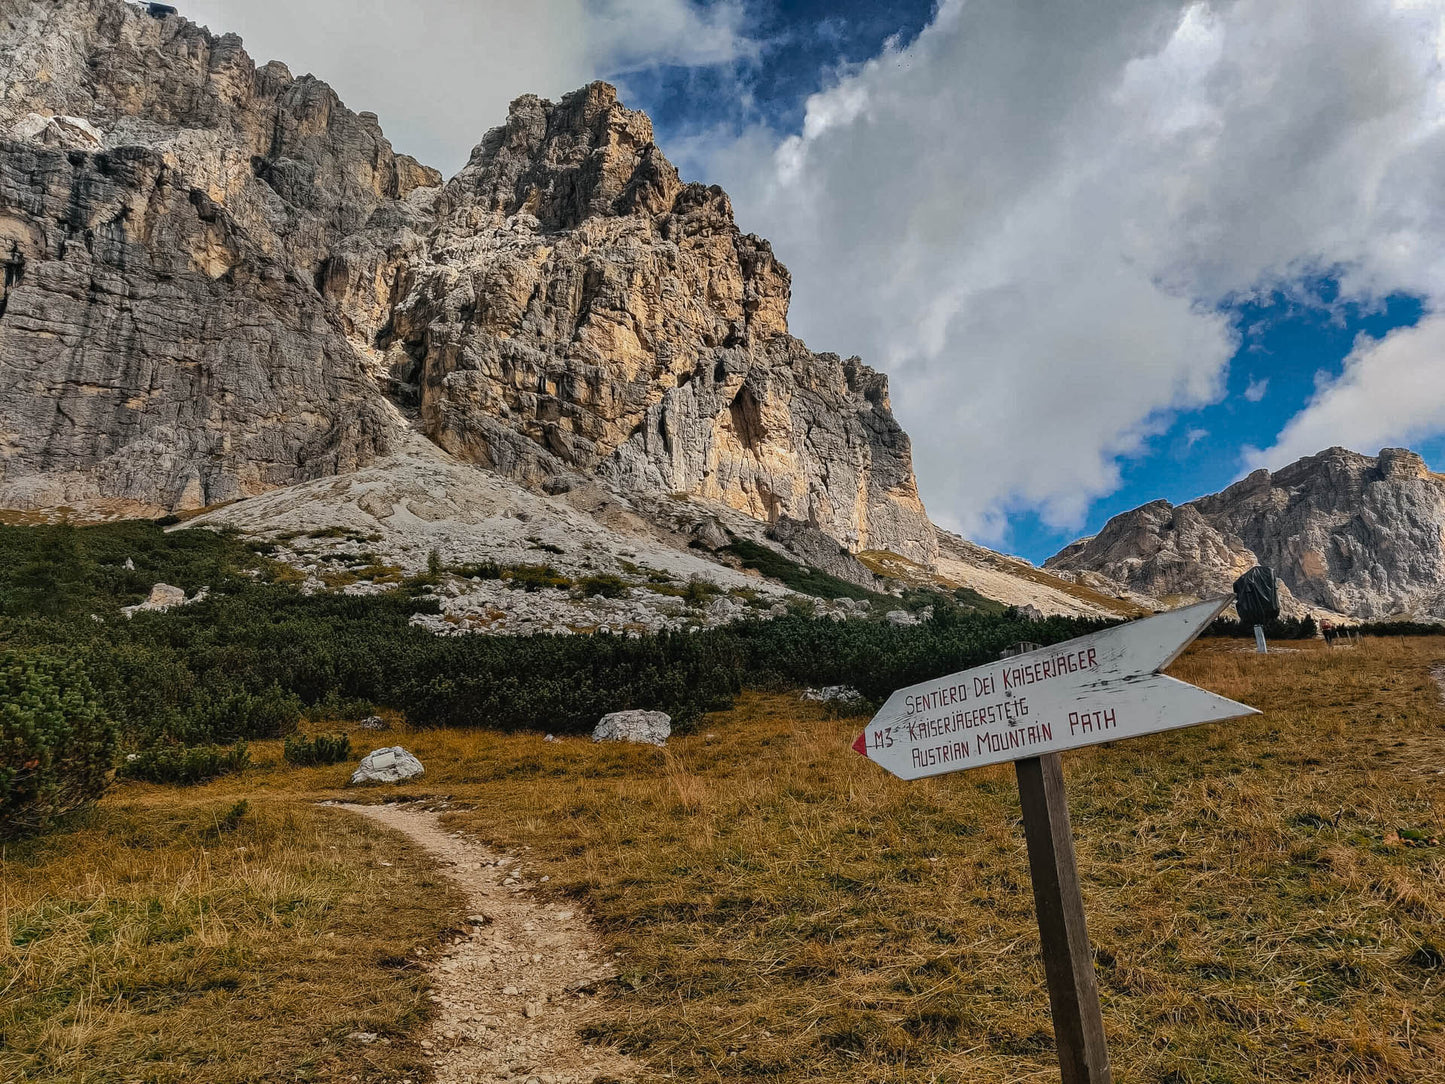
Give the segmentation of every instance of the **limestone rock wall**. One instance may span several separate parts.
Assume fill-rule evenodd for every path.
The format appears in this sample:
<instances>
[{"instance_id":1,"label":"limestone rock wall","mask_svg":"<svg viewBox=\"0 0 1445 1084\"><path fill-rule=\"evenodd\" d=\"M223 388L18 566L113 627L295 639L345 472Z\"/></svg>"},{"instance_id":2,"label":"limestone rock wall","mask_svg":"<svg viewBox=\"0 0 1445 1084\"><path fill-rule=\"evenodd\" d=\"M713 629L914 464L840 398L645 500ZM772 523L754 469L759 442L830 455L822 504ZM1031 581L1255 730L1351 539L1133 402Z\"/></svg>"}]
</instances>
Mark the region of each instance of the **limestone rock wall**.
<instances>
[{"instance_id":1,"label":"limestone rock wall","mask_svg":"<svg viewBox=\"0 0 1445 1084\"><path fill-rule=\"evenodd\" d=\"M408 267L409 282L381 342L396 384L414 388L426 432L451 452L535 484L571 470L598 475L623 492L679 492L715 499L768 522L789 518L805 522L853 549L888 549L931 563L937 543L918 496L908 439L891 414L885 378L855 360L815 354L786 333L790 278L765 241L739 231L727 196L719 188L684 183L653 142L649 119L618 104L613 88L599 82L552 103L527 96L514 103L506 125L488 134L465 169L441 192L426 256Z\"/></svg>"},{"instance_id":2,"label":"limestone rock wall","mask_svg":"<svg viewBox=\"0 0 1445 1084\"><path fill-rule=\"evenodd\" d=\"M261 254L228 214L168 167L160 152L135 146L86 154L0 141L0 234L7 252L5 297L0 298L0 505L11 507L91 506L136 514L200 506L356 467L386 448L391 421L344 337L329 321L317 291L284 262Z\"/></svg>"},{"instance_id":3,"label":"limestone rock wall","mask_svg":"<svg viewBox=\"0 0 1445 1084\"><path fill-rule=\"evenodd\" d=\"M0 304L0 507L97 507L134 512L199 506L368 464L409 424L455 455L528 484L559 489L597 478L625 495L684 493L718 501L765 522L799 521L853 550L888 549L930 564L938 548L914 482L909 441L891 414L885 379L856 360L812 353L786 330L791 280L765 240L741 233L721 189L683 182L655 144L649 118L619 105L614 89L598 82L554 102L523 96L451 182L391 149L372 114L350 112L327 85L274 63L256 67L237 38L116 0L0 0L0 138L0 258L6 269Z\"/></svg>"},{"instance_id":4,"label":"limestone rock wall","mask_svg":"<svg viewBox=\"0 0 1445 1084\"><path fill-rule=\"evenodd\" d=\"M1257 562L1271 566L1298 603L1369 620L1400 614L1445 618L1445 477L1431 473L1417 453L1389 448L1372 457L1333 447L1274 473L1259 470L1222 492L1176 507L1161 499L1116 517L1096 536L1073 544L1045 564L1048 569L1100 575L1139 594L1164 601L1228 593L1234 578Z\"/></svg>"},{"instance_id":5,"label":"limestone rock wall","mask_svg":"<svg viewBox=\"0 0 1445 1084\"><path fill-rule=\"evenodd\" d=\"M15 507L77 506L137 514L205 505L361 465L385 450L398 423L313 280L331 248L385 205L440 177L392 151L372 119L348 112L324 83L291 77L281 64L257 69L233 35L218 38L181 18L156 19L115 0L0 0L0 130L21 136L0 143L0 257L6 261L4 296L0 300L0 505ZM77 117L84 125L34 125L34 117Z\"/></svg>"}]
</instances>

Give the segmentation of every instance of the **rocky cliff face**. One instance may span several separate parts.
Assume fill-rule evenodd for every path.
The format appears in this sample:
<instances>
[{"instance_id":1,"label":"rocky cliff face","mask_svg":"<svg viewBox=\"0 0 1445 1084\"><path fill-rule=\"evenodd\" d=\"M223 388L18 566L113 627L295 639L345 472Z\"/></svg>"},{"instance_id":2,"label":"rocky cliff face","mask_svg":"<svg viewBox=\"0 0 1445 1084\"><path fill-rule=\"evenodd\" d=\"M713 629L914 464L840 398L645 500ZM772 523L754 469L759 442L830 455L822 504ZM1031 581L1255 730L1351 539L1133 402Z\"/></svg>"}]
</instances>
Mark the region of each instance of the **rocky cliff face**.
<instances>
[{"instance_id":1,"label":"rocky cliff face","mask_svg":"<svg viewBox=\"0 0 1445 1084\"><path fill-rule=\"evenodd\" d=\"M714 499L764 521L799 520L855 549L887 549L930 562L937 549L913 479L910 444L890 412L885 379L856 360L814 354L786 332L790 279L765 240L740 233L727 197L719 188L684 183L655 145L649 119L618 104L613 88L599 82L553 103L525 96L514 103L505 126L490 132L436 201L433 226L419 252L410 249L409 225L396 241L349 252L327 290L342 312L373 312L369 334L392 381L415 397L426 433L451 452L532 484L554 484L571 472L600 476L622 493L678 492ZM388 297L373 289L403 254L399 285Z\"/></svg>"},{"instance_id":2,"label":"rocky cliff face","mask_svg":"<svg viewBox=\"0 0 1445 1084\"><path fill-rule=\"evenodd\" d=\"M1431 473L1417 454L1403 449L1385 449L1375 458L1335 447L1273 473L1261 469L1222 492L1175 508L1161 499L1113 518L1097 536L1073 544L1045 564L1051 571L1100 576L1130 591L1163 602L1228 593L1234 578L1257 562L1271 566L1302 609L1318 608L1369 620L1404 613L1445 618L1445 477Z\"/></svg>"},{"instance_id":3,"label":"rocky cliff face","mask_svg":"<svg viewBox=\"0 0 1445 1084\"><path fill-rule=\"evenodd\" d=\"M329 249L381 207L440 177L393 153L373 121L347 111L325 85L272 64L257 70L234 36L217 38L180 18L155 19L113 0L0 1L0 130L14 133L0 144L0 252L7 261L0 313L0 506L77 506L135 513L195 507L358 466L384 450L397 423L311 279ZM43 123L57 113L78 123Z\"/></svg>"},{"instance_id":4,"label":"rocky cliff face","mask_svg":"<svg viewBox=\"0 0 1445 1084\"><path fill-rule=\"evenodd\" d=\"M856 360L814 354L787 334L788 274L763 240L740 233L722 190L683 182L655 145L648 118L622 107L604 83L554 103L524 96L451 182L392 150L371 114L352 114L326 85L272 63L257 69L236 39L113 0L0 0L0 143L0 259L7 261L0 305L0 507L72 506L134 512L193 507L359 467L384 454L409 422L454 455L532 485L565 488L590 475L627 494L684 493L720 502L763 521L800 521L854 549L890 549L929 563L937 545L916 491L908 440L890 413L885 379Z\"/></svg>"}]
</instances>

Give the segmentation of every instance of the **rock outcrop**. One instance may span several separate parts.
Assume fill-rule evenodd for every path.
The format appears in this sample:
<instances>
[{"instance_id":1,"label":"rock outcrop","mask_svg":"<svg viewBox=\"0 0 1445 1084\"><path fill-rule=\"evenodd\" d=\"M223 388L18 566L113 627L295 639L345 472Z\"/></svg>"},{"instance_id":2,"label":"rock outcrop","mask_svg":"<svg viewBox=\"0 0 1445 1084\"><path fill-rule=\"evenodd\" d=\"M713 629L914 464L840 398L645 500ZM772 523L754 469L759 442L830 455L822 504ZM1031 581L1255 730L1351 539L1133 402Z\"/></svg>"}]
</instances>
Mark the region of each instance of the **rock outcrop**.
<instances>
[{"instance_id":1,"label":"rock outcrop","mask_svg":"<svg viewBox=\"0 0 1445 1084\"><path fill-rule=\"evenodd\" d=\"M424 767L418 759L403 747L396 746L374 750L362 759L350 778L350 785L375 782L380 783L400 783L424 774Z\"/></svg>"},{"instance_id":2,"label":"rock outcrop","mask_svg":"<svg viewBox=\"0 0 1445 1084\"><path fill-rule=\"evenodd\" d=\"M632 709L610 713L602 717L592 732L592 741L597 742L629 742L664 746L671 734L671 718L664 712Z\"/></svg>"},{"instance_id":3,"label":"rock outcrop","mask_svg":"<svg viewBox=\"0 0 1445 1084\"><path fill-rule=\"evenodd\" d=\"M765 240L740 232L727 197L719 188L684 183L656 146L648 117L620 106L612 87L597 82L554 103L528 96L514 101L506 125L490 132L439 197L424 253L407 256L405 283L376 339L397 386L413 389L425 432L452 453L536 485L572 471L601 477L620 492L683 493L713 499L765 521L799 520L855 550L887 549L930 562L937 549L913 479L909 441L891 415L885 379L855 360L814 354L786 332L791 280ZM377 248L381 263L359 266L351 256L335 297L342 311L387 310L373 301L372 287L408 238Z\"/></svg>"},{"instance_id":4,"label":"rock outcrop","mask_svg":"<svg viewBox=\"0 0 1445 1084\"><path fill-rule=\"evenodd\" d=\"M1167 604L1227 593L1235 577L1258 562L1272 567L1290 594L1281 600L1286 612L1317 609L1370 620L1400 614L1445 617L1445 477L1431 473L1419 455L1404 449L1383 449L1376 458L1334 447L1273 473L1260 469L1222 492L1176 507L1160 499L1113 518L1097 536L1076 542L1046 563L1048 570L1101 578L1120 589Z\"/></svg>"},{"instance_id":5,"label":"rock outcrop","mask_svg":"<svg viewBox=\"0 0 1445 1084\"><path fill-rule=\"evenodd\" d=\"M330 248L369 219L373 211L440 177L392 151L373 121L346 110L324 83L292 76L279 63L256 68L233 35L218 38L179 17L156 19L115 0L0 0L0 129L12 138L0 140L0 254L6 265L0 307L0 506L105 508L134 514L197 507L362 465L385 450L398 420L376 389L312 279Z\"/></svg>"},{"instance_id":6,"label":"rock outcrop","mask_svg":"<svg viewBox=\"0 0 1445 1084\"><path fill-rule=\"evenodd\" d=\"M656 145L647 116L624 108L609 85L595 83L554 103L523 96L451 183L391 148L371 114L350 112L325 84L274 63L256 67L235 38L115 0L0 0L0 137L0 399L0 507L98 509L131 514L194 508L359 468L387 454L410 424L456 456L530 485L558 490L594 478L625 495L692 494L769 522L798 521L855 551L888 550L931 564L938 549L914 482L909 441L891 414L885 378L853 359L813 353L786 331L791 280L764 240L741 233L721 189L683 182Z\"/></svg>"}]
</instances>

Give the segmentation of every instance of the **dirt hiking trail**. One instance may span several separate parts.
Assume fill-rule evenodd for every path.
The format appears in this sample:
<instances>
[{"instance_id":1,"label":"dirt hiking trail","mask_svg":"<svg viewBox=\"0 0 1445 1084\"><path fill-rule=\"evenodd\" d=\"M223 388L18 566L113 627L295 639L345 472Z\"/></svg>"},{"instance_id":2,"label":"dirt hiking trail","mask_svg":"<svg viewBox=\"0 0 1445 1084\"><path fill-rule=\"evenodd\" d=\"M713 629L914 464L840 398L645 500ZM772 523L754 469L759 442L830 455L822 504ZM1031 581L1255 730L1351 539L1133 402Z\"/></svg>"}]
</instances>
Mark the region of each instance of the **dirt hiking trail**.
<instances>
[{"instance_id":1,"label":"dirt hiking trail","mask_svg":"<svg viewBox=\"0 0 1445 1084\"><path fill-rule=\"evenodd\" d=\"M578 1029L586 1020L593 1000L584 991L614 973L597 935L578 908L536 899L514 856L492 853L479 843L441 828L439 813L416 806L333 803L337 807L371 819L399 833L433 855L468 896L468 934L459 933L431 963L434 985L431 996L439 1011L430 1035L420 1043L431 1062L436 1084L487 1084L504 1080L520 1084L592 1084L597 1080L633 1082L643 1075L635 1062L614 1050L583 1044Z\"/></svg>"}]
</instances>

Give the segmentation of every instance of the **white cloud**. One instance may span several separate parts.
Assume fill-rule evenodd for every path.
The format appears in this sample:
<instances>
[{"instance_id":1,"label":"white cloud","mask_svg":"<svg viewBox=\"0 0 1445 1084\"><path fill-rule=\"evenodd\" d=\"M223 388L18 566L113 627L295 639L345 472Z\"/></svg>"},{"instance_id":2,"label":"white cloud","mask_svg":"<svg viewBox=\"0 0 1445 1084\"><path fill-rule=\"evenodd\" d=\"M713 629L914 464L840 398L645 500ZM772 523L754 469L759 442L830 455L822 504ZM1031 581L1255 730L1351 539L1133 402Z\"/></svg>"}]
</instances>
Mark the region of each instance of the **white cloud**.
<instances>
[{"instance_id":1,"label":"white cloud","mask_svg":"<svg viewBox=\"0 0 1445 1084\"><path fill-rule=\"evenodd\" d=\"M590 53L599 70L608 73L662 65L715 66L755 55L759 46L744 33L745 12L739 0L726 0L705 7L685 0L595 0L585 8Z\"/></svg>"},{"instance_id":2,"label":"white cloud","mask_svg":"<svg viewBox=\"0 0 1445 1084\"><path fill-rule=\"evenodd\" d=\"M757 48L742 32L742 10L735 1L709 6L687 0L354 0L187 0L182 13L218 33L239 32L256 62L281 59L298 75L312 72L332 85L351 109L375 111L394 146L449 174L459 168L485 132L505 120L508 103L524 92L555 98L592 80L660 64L714 65L749 55Z\"/></svg>"},{"instance_id":3,"label":"white cloud","mask_svg":"<svg viewBox=\"0 0 1445 1084\"><path fill-rule=\"evenodd\" d=\"M1268 392L1269 380L1268 376L1262 378L1251 378L1243 392L1243 397L1247 402L1254 403L1262 402Z\"/></svg>"},{"instance_id":4,"label":"white cloud","mask_svg":"<svg viewBox=\"0 0 1445 1084\"><path fill-rule=\"evenodd\" d=\"M1398 329L1378 340L1363 336L1357 341L1338 378L1323 383L1300 414L1291 420L1269 451L1254 451L1247 457L1250 467L1277 467L1336 444L1371 454L1383 446L1402 445L1445 430L1445 382L1442 378L1442 361L1445 357L1445 317L1429 317L1413 327Z\"/></svg>"},{"instance_id":5,"label":"white cloud","mask_svg":"<svg viewBox=\"0 0 1445 1084\"><path fill-rule=\"evenodd\" d=\"M1352 300L1399 290L1445 299L1445 86L1437 53L1444 3L1379 0L1102 0L1081 6L1054 0L947 0L914 43L888 49L810 100L801 132L781 138L757 131L713 156L709 172L731 189L743 227L766 234L795 274L794 330L817 347L859 353L892 374L895 408L912 435L923 494L936 518L974 533L995 534L1009 508L1037 506L1053 524L1075 525L1092 499L1118 485L1120 457L1136 451L1178 411L1217 400L1237 339L1220 306L1263 289L1298 290L1308 274L1333 269ZM1361 393L1331 397L1334 427L1364 432L1364 413L1377 408L1398 367L1357 365ZM1295 431L1328 444L1343 440L1301 420ZM1430 388L1445 388L1445 367L1419 374ZM1324 397L1307 408L1324 418Z\"/></svg>"}]
</instances>

